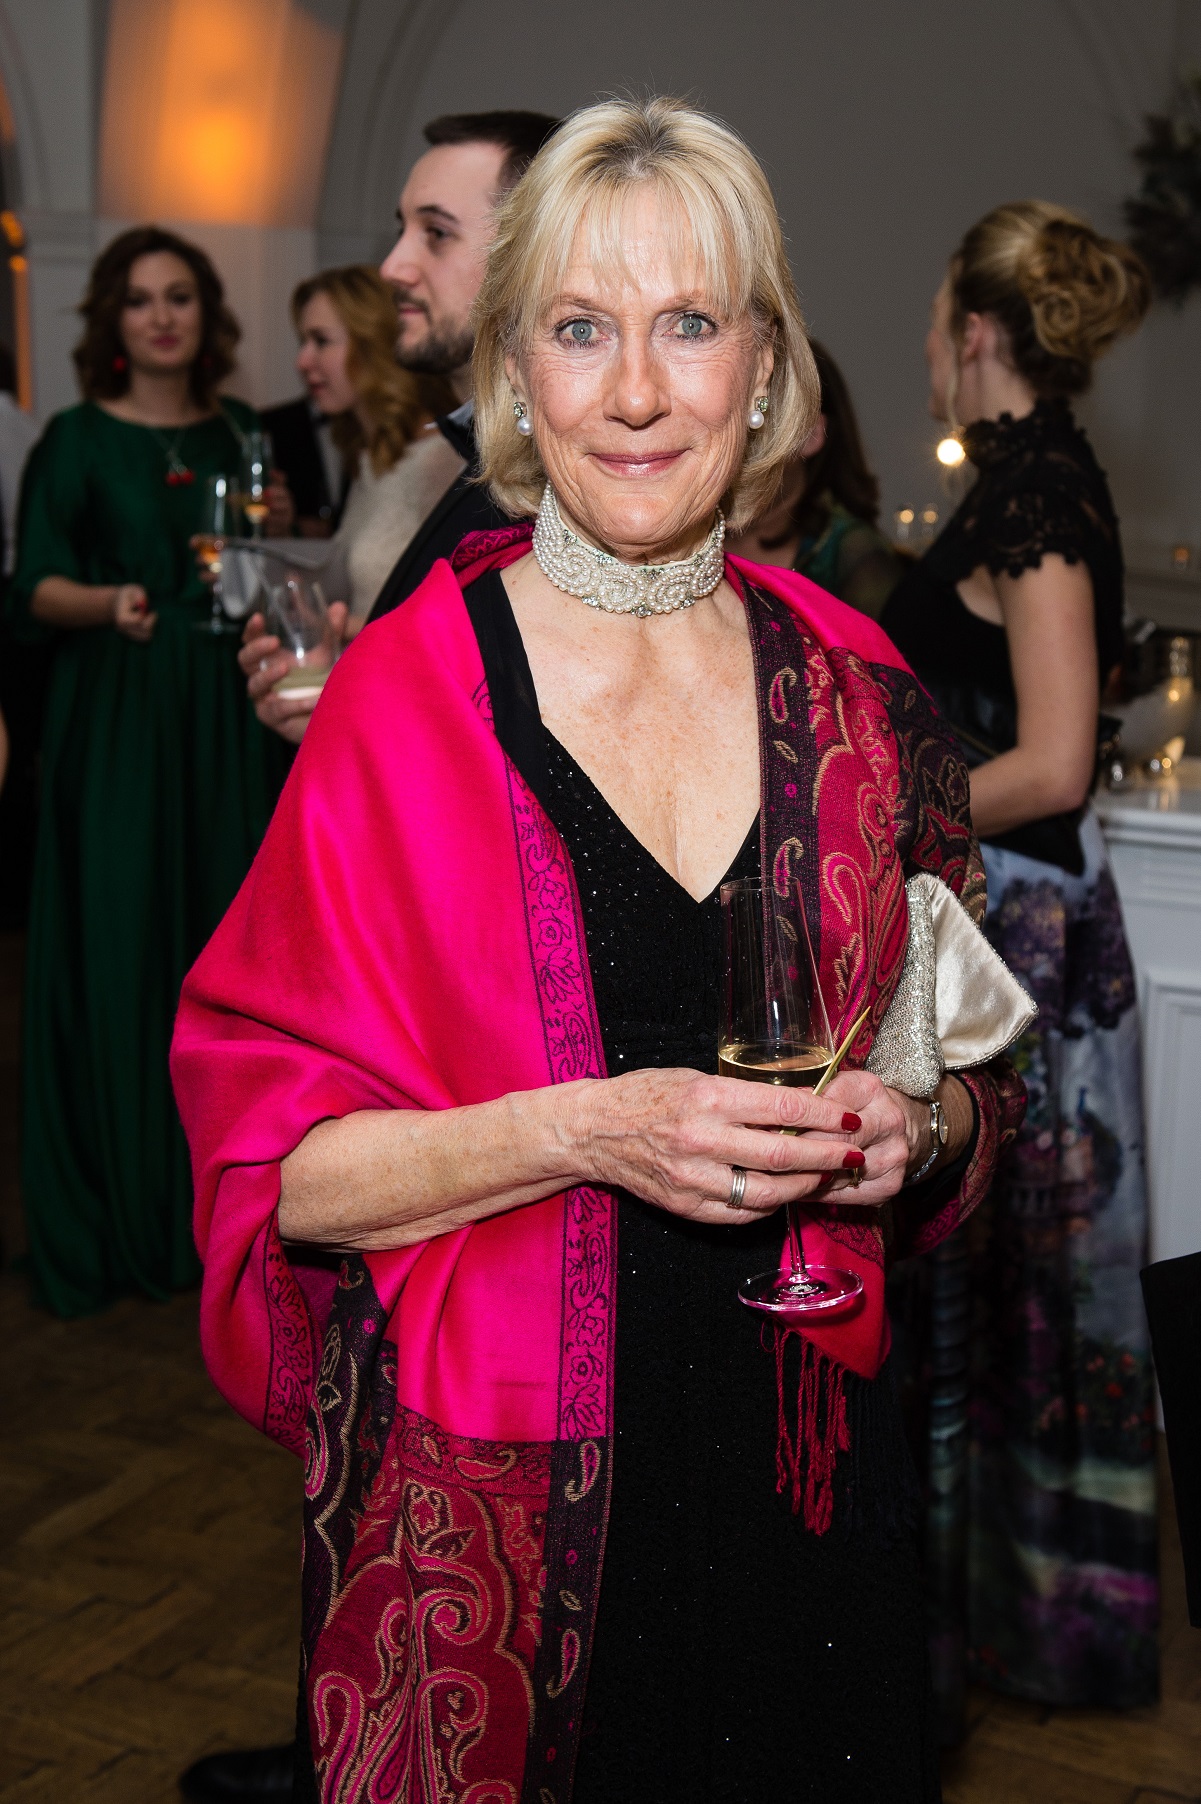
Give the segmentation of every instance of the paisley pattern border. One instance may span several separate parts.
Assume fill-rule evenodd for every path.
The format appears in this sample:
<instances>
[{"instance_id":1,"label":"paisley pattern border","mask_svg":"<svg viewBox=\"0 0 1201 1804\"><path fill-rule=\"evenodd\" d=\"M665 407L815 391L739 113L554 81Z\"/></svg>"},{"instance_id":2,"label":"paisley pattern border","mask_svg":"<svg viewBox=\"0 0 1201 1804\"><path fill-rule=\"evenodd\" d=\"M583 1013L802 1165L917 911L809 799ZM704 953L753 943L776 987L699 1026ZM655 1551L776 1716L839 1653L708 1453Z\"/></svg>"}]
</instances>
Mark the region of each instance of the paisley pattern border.
<instances>
[{"instance_id":1,"label":"paisley pattern border","mask_svg":"<svg viewBox=\"0 0 1201 1804\"><path fill-rule=\"evenodd\" d=\"M304 1457L306 1424L317 1359L317 1333L309 1307L284 1251L274 1214L264 1237L261 1281L266 1302L269 1341L268 1378L262 1426L263 1432L299 1456Z\"/></svg>"},{"instance_id":2,"label":"paisley pattern border","mask_svg":"<svg viewBox=\"0 0 1201 1804\"><path fill-rule=\"evenodd\" d=\"M546 1581L540 1649L533 1677L534 1711L521 1804L557 1804L569 1798L582 1725L582 1709L596 1616L611 1487L612 1359L615 1314L616 1204L609 1192L578 1186L565 1197L559 1426L553 1450L546 1551ZM551 823L510 762L507 767L515 837L522 868L531 959L543 1007L548 1066L553 1083L606 1075L604 1055L588 973L583 920L570 859Z\"/></svg>"}]
</instances>

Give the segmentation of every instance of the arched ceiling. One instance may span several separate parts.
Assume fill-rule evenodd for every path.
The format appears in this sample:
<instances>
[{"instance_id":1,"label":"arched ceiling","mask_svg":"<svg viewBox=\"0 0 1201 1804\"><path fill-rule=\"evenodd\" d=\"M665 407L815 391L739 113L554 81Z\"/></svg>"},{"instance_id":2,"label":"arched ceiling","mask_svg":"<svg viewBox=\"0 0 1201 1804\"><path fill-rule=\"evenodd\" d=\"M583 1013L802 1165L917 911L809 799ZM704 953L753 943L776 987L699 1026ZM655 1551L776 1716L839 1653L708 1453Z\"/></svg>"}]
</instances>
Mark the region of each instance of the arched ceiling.
<instances>
[{"instance_id":1,"label":"arched ceiling","mask_svg":"<svg viewBox=\"0 0 1201 1804\"><path fill-rule=\"evenodd\" d=\"M332 265L377 256L385 249L399 186L401 149L421 84L433 54L460 11L460 0L350 0L346 13L341 89L331 139L318 217L318 239L321 262Z\"/></svg>"}]
</instances>

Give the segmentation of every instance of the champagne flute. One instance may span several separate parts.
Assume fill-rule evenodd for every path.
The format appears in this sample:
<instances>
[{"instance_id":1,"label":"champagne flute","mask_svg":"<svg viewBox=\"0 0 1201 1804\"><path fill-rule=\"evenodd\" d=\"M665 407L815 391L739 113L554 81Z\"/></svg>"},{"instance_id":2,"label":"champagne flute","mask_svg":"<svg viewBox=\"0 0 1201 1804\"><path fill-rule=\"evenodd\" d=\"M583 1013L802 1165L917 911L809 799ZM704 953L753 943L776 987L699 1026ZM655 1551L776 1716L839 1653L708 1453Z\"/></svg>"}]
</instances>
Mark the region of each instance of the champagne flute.
<instances>
[{"instance_id":1,"label":"champagne flute","mask_svg":"<svg viewBox=\"0 0 1201 1804\"><path fill-rule=\"evenodd\" d=\"M268 435L258 430L245 433L242 446L241 491L242 511L249 527L249 536L255 539L262 539L269 510L266 493L270 477L270 441Z\"/></svg>"},{"instance_id":2,"label":"champagne flute","mask_svg":"<svg viewBox=\"0 0 1201 1804\"><path fill-rule=\"evenodd\" d=\"M224 615L222 584L222 556L229 530L232 499L229 480L224 474L206 477L201 487L199 529L192 541L200 563L213 577L211 596L211 615L208 621L197 622L197 630L219 635L237 630Z\"/></svg>"},{"instance_id":3,"label":"champagne flute","mask_svg":"<svg viewBox=\"0 0 1201 1804\"><path fill-rule=\"evenodd\" d=\"M847 1044L836 1050L822 993L799 889L782 902L771 886L755 879L726 883L721 889L725 951L725 980L718 1063L719 1074L749 1081L821 1089L835 1071ZM748 1308L783 1317L804 1317L845 1304L862 1292L862 1279L851 1270L806 1265L797 1204L787 1205L789 1270L759 1274L740 1285L739 1298Z\"/></svg>"}]
</instances>

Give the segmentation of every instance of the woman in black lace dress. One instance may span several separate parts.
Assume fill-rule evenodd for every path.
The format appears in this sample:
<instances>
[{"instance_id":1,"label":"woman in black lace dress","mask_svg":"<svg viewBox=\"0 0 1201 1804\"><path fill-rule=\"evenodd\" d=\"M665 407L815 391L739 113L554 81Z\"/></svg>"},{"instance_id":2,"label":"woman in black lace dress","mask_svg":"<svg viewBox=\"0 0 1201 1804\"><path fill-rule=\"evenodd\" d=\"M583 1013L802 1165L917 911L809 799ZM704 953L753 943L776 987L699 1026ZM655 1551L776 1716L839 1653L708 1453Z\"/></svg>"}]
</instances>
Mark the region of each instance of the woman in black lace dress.
<instances>
[{"instance_id":1,"label":"woman in black lace dress","mask_svg":"<svg viewBox=\"0 0 1201 1804\"><path fill-rule=\"evenodd\" d=\"M988 932L1039 1004L1040 1016L1015 1053L1030 1096L1026 1124L972 1233L976 1368L970 1416L967 1654L974 1675L1013 1693L1057 1704L1139 1705L1155 1696L1157 1602L1150 1365L1138 1281L1146 1224L1137 1018L1131 966L1099 828L1087 801L1095 766L1099 688L1120 656L1123 571L1118 525L1105 477L1068 401L1087 387L1095 358L1141 319L1149 298L1145 271L1131 252L1060 209L1035 202L999 207L968 232L937 295L927 347L935 417L963 424L962 442L979 478L941 536L895 590L881 622L957 730L972 770L970 799L988 874ZM956 1682L955 1624L945 1620L934 1650L944 1693ZM943 1598L954 1594L950 1528L940 1548L937 1523L931 1540Z\"/></svg>"}]
</instances>

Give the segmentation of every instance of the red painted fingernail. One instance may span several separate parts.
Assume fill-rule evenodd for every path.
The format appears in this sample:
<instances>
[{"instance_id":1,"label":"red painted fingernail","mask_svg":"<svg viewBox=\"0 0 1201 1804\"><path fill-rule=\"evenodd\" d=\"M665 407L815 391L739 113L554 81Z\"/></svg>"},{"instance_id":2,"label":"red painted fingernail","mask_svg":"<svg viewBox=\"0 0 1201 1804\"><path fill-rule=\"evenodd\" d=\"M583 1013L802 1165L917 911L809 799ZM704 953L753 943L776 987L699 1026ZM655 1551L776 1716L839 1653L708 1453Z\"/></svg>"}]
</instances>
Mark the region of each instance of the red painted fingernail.
<instances>
[{"instance_id":1,"label":"red painted fingernail","mask_svg":"<svg viewBox=\"0 0 1201 1804\"><path fill-rule=\"evenodd\" d=\"M853 1169L862 1167L865 1163L865 1155L858 1149L852 1148L847 1150L842 1161L844 1169Z\"/></svg>"},{"instance_id":2,"label":"red painted fingernail","mask_svg":"<svg viewBox=\"0 0 1201 1804\"><path fill-rule=\"evenodd\" d=\"M843 1114L842 1121L842 1127L844 1131L853 1132L858 1130L862 1125L860 1116L853 1112L848 1111Z\"/></svg>"}]
</instances>

